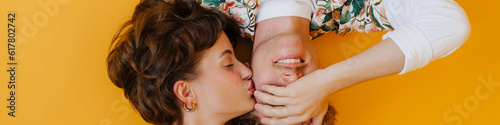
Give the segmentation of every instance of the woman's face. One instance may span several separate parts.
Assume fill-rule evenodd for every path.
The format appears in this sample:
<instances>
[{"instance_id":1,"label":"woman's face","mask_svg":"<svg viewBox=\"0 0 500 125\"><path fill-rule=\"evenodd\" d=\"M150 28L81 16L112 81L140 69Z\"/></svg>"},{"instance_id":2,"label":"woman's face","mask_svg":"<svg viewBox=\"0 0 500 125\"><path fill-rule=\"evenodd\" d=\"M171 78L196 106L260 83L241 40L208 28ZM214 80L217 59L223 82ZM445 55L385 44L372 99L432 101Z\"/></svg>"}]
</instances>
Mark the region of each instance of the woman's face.
<instances>
[{"instance_id":1,"label":"woman's face","mask_svg":"<svg viewBox=\"0 0 500 125\"><path fill-rule=\"evenodd\" d=\"M196 109L200 109L207 110L215 115L219 115L228 116L230 119L253 110L255 102L254 98L252 96L254 90L252 81L250 80L252 76L252 71L246 66L237 60L234 54L232 45L224 32L222 32L213 47L207 49L199 63L199 67L198 70L200 74L191 86L192 87L196 97L195 102L197 106Z\"/></svg>"}]
</instances>

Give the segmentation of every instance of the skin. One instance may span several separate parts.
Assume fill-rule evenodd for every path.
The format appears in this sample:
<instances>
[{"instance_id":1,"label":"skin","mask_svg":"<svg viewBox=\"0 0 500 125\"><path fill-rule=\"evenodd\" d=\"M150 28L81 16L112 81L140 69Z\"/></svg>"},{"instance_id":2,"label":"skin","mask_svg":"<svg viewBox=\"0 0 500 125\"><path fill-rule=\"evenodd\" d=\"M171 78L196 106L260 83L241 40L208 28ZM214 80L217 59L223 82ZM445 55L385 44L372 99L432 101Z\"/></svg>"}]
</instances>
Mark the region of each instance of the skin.
<instances>
[{"instance_id":1,"label":"skin","mask_svg":"<svg viewBox=\"0 0 500 125\"><path fill-rule=\"evenodd\" d=\"M194 111L190 112L183 110L183 124L190 125L197 125L201 124L208 125L220 125L225 123L231 119L244 114L252 110L255 103L253 96L252 98L253 91L249 90L249 88L253 89L251 80L252 74L251 70L246 66L237 60L234 54L233 47L223 31L214 46L205 51L203 56L199 63L198 72L200 73L196 79L191 81L178 81L174 86L174 90L180 101L179 106L182 110L183 103L186 103L188 109L192 109L191 103L195 105Z\"/></svg>"},{"instance_id":2,"label":"skin","mask_svg":"<svg viewBox=\"0 0 500 125\"><path fill-rule=\"evenodd\" d=\"M282 35L275 37L264 43L259 47L256 48L254 52L253 60L259 60L252 63L253 66L259 68L254 68L254 72L259 72L259 74L255 74L253 78L256 85L256 89L261 91L264 90L261 86L266 85L285 86L295 81L299 78L314 71L320 67L317 54L312 44L303 38L295 34L282 34ZM303 62L297 63L284 63L276 62L282 58L294 58L299 59ZM259 102L259 99L256 101Z\"/></svg>"},{"instance_id":3,"label":"skin","mask_svg":"<svg viewBox=\"0 0 500 125\"><path fill-rule=\"evenodd\" d=\"M338 91L365 81L381 77L398 73L403 69L405 57L403 53L391 38L384 40L367 50L355 56L348 59L332 65L324 69L318 69L311 72L308 70L297 70L297 73L301 73L298 78L289 82L281 82L283 78L278 76L284 74L277 69L272 68L272 62L268 61L274 57L287 56L289 53L280 52L284 49L293 49L300 52L305 51L304 56L308 58L317 56L317 53L313 53L314 47L308 47L310 39L300 40L307 41L299 45L295 45L296 41L292 40L272 40L273 37L285 34L293 34L305 38L310 38L308 33L310 21L306 19L298 17L279 17L262 21L258 23L256 28L255 43L253 51L252 66L254 73L255 88L258 90L254 93L258 103L254 107L262 123L267 124L298 124L308 121L312 119L312 123L319 124L327 109L329 96ZM308 60L313 62L304 61L307 63L315 64L319 62L318 60ZM269 47L263 47L276 44L279 46ZM285 46L287 44L292 44L296 46ZM271 105L282 105L280 106L269 106ZM267 43L269 42L278 42L276 43Z\"/></svg>"},{"instance_id":4,"label":"skin","mask_svg":"<svg viewBox=\"0 0 500 125\"><path fill-rule=\"evenodd\" d=\"M269 95L262 86L268 85L284 87L294 82L303 76L311 73L320 68L318 55L314 47L309 40L308 27L304 27L292 26L295 25L309 25L310 21L304 18L288 17L277 17L259 22L257 29L255 43L253 51L252 66L255 74L253 78L257 91L255 93L257 103L255 107L259 109L263 107L271 108L271 105L280 105L282 106L273 106L278 110L257 110L256 114L262 121L272 117L274 112L278 112L285 107L294 108L292 105L281 105L269 99L267 95ZM314 120L310 121L311 117L305 120L289 122L285 124L320 124L326 110L321 110L318 116ZM301 63L280 63L279 60L283 60L285 59L300 59ZM269 28L267 27L274 27L277 25L292 25L291 27ZM276 100L280 100L286 102L292 101L288 98L280 98ZM323 106L328 106L326 101ZM266 120L262 122L267 124ZM280 117L282 116L273 116L275 117Z\"/></svg>"}]
</instances>

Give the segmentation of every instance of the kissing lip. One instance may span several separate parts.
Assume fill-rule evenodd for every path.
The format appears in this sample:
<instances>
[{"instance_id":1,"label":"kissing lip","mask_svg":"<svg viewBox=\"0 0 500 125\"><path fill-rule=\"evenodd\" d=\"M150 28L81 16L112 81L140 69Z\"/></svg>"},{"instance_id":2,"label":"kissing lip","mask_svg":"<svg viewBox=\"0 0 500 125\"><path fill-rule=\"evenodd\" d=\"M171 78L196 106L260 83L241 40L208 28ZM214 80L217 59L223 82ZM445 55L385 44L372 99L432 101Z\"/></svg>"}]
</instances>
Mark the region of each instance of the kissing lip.
<instances>
[{"instance_id":1,"label":"kissing lip","mask_svg":"<svg viewBox=\"0 0 500 125\"><path fill-rule=\"evenodd\" d=\"M250 80L250 85L248 89L248 91L250 91L252 95L254 94L255 90L256 90L254 86L255 86L254 81L252 80Z\"/></svg>"}]
</instances>

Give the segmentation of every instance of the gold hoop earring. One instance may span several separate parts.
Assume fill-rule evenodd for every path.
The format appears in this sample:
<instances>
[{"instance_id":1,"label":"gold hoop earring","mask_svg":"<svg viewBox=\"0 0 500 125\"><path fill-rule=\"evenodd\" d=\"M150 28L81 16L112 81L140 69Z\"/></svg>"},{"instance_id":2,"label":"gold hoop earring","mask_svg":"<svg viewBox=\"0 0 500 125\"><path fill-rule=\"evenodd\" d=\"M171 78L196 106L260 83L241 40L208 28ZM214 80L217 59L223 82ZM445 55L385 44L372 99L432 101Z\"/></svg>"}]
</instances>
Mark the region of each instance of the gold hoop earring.
<instances>
[{"instance_id":1,"label":"gold hoop earring","mask_svg":"<svg viewBox=\"0 0 500 125\"><path fill-rule=\"evenodd\" d=\"M188 109L185 102L184 104L183 102L183 106L185 110L185 111L190 112L194 110L195 108L195 104L194 103L190 104L192 105L192 109Z\"/></svg>"}]
</instances>

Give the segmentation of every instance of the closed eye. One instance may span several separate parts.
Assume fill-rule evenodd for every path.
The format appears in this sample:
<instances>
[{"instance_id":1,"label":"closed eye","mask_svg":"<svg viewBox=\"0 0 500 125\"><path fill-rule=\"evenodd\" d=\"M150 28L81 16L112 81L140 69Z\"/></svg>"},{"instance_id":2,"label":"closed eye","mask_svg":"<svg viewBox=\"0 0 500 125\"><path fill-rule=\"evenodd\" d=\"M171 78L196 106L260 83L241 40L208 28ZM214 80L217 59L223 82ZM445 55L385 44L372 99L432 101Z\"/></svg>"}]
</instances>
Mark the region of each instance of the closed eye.
<instances>
[{"instance_id":1,"label":"closed eye","mask_svg":"<svg viewBox=\"0 0 500 125\"><path fill-rule=\"evenodd\" d=\"M229 68L235 65L233 64L227 64L229 65L225 65L225 67Z\"/></svg>"}]
</instances>

